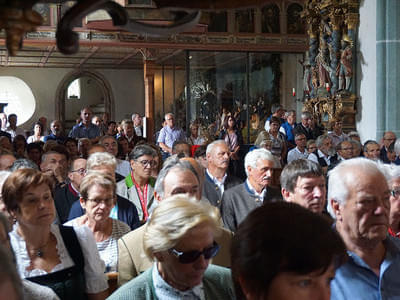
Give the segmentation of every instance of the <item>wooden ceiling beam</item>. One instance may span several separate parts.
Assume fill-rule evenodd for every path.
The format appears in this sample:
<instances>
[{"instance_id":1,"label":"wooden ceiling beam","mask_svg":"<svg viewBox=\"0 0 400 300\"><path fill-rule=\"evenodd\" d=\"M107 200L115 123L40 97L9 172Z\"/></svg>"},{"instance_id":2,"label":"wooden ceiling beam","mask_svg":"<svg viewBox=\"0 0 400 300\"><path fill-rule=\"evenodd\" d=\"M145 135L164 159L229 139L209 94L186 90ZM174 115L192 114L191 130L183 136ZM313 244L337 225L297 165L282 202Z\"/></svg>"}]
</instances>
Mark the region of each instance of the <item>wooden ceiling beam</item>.
<instances>
[{"instance_id":1,"label":"wooden ceiling beam","mask_svg":"<svg viewBox=\"0 0 400 300\"><path fill-rule=\"evenodd\" d=\"M136 50L129 54L124 57L118 61L117 60L116 65L120 65L131 58L135 56L140 50L141 49L136 49Z\"/></svg>"},{"instance_id":2,"label":"wooden ceiling beam","mask_svg":"<svg viewBox=\"0 0 400 300\"><path fill-rule=\"evenodd\" d=\"M48 46L47 48L47 52L45 56L43 56L39 64L39 67L44 67L48 60L51 55L55 49L55 46Z\"/></svg>"},{"instance_id":3,"label":"wooden ceiling beam","mask_svg":"<svg viewBox=\"0 0 400 300\"><path fill-rule=\"evenodd\" d=\"M95 53L99 51L100 47L96 46L95 46L91 48L89 53L82 59L80 61L78 65L76 66L80 68L83 64L87 62L90 57L92 57Z\"/></svg>"}]
</instances>

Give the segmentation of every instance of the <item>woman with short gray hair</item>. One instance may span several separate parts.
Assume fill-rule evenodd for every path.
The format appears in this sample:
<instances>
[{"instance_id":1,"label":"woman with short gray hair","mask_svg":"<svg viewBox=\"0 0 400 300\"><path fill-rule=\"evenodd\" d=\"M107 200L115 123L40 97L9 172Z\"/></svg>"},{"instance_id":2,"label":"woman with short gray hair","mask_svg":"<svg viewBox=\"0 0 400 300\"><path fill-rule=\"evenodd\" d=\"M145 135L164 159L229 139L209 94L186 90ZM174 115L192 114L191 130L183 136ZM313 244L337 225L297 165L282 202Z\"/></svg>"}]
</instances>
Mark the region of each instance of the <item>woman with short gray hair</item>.
<instances>
[{"instance_id":1,"label":"woman with short gray hair","mask_svg":"<svg viewBox=\"0 0 400 300\"><path fill-rule=\"evenodd\" d=\"M199 201L184 194L180 194L164 200L154 209L152 216L146 226L143 241L144 249L147 256L155 261L153 267L124 285L112 295L108 299L219 299L235 299L234 295L230 270L219 266L209 265L210 259L216 255L220 246L215 242L214 237L219 234L220 216L217 208L204 201Z\"/></svg>"}]
</instances>

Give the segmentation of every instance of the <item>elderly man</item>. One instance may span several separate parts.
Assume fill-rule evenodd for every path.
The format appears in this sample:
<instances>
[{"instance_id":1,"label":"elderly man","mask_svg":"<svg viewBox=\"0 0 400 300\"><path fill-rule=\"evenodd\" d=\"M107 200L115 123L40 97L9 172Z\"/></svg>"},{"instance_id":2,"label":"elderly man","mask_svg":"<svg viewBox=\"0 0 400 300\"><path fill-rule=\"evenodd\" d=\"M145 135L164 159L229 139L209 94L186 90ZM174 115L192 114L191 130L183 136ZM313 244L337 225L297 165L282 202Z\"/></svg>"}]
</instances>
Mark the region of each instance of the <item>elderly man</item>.
<instances>
[{"instance_id":1,"label":"elderly man","mask_svg":"<svg viewBox=\"0 0 400 300\"><path fill-rule=\"evenodd\" d=\"M296 145L297 146L288 152L287 161L289 163L295 160L300 159L307 159L308 155L308 151L306 149L307 142L306 137L303 133L296 133L294 139Z\"/></svg>"},{"instance_id":2,"label":"elderly man","mask_svg":"<svg viewBox=\"0 0 400 300\"><path fill-rule=\"evenodd\" d=\"M394 165L380 164L379 166L382 172L385 174L390 192L390 207L389 222L389 226L388 233L392 236L398 238L400 237L400 166Z\"/></svg>"},{"instance_id":3,"label":"elderly man","mask_svg":"<svg viewBox=\"0 0 400 300\"><path fill-rule=\"evenodd\" d=\"M279 190L271 187L273 173L273 169L277 166L276 158L266 149L257 149L248 153L245 157L245 169L247 177L245 182L229 189L225 192L222 198L221 211L223 221L226 228L234 232L238 226L252 210L260 206L265 202L270 202L280 200L281 198Z\"/></svg>"},{"instance_id":4,"label":"elderly man","mask_svg":"<svg viewBox=\"0 0 400 300\"><path fill-rule=\"evenodd\" d=\"M190 161L180 160L175 156L172 156L164 165L157 178L155 186L155 198L160 201L174 195L185 193L195 197L201 201L201 185L198 175ZM118 279L118 284L121 285L148 269L152 267L152 262L146 256L143 249L143 236L146 226L146 224L124 236L118 241L119 258L118 265L119 276ZM215 239L220 246L220 251L213 260L213 264L230 267L230 242L232 237L232 233L226 230L222 229L221 235Z\"/></svg>"},{"instance_id":5,"label":"elderly man","mask_svg":"<svg viewBox=\"0 0 400 300\"><path fill-rule=\"evenodd\" d=\"M147 219L153 207L154 201L153 193L155 181L151 176L152 168L155 163L155 158L157 155L156 151L151 147L145 144L142 144L135 147L129 155L129 160L132 171L125 179L117 183L117 194L131 201L136 207L140 219L143 224Z\"/></svg>"},{"instance_id":6,"label":"elderly man","mask_svg":"<svg viewBox=\"0 0 400 300\"><path fill-rule=\"evenodd\" d=\"M332 163L337 160L337 155L335 154L335 150L332 145L332 141L330 137L327 135L322 135L318 137L316 141L316 145L318 149L313 153L309 154L308 159L317 163L322 167L325 172L326 172L328 166Z\"/></svg>"},{"instance_id":7,"label":"elderly man","mask_svg":"<svg viewBox=\"0 0 400 300\"><path fill-rule=\"evenodd\" d=\"M133 113L131 118L132 118L133 125L135 132L137 136L142 137L143 135L142 117L137 113Z\"/></svg>"},{"instance_id":8,"label":"elderly man","mask_svg":"<svg viewBox=\"0 0 400 300\"><path fill-rule=\"evenodd\" d=\"M313 134L312 130L310 127L310 120L312 120L312 114L306 111L301 113L301 123L297 124L297 125L294 129L294 134L301 133L303 133L306 137L307 140L313 139L315 138Z\"/></svg>"},{"instance_id":9,"label":"elderly man","mask_svg":"<svg viewBox=\"0 0 400 300\"><path fill-rule=\"evenodd\" d=\"M224 140L216 140L208 145L206 150L207 164L207 168L205 174L205 182L203 188L203 194L205 198L209 200L211 204L220 208L221 200L225 190L236 185L241 183L239 179L234 176L226 173L229 166L229 157L230 151L228 146Z\"/></svg>"},{"instance_id":10,"label":"elderly man","mask_svg":"<svg viewBox=\"0 0 400 300\"><path fill-rule=\"evenodd\" d=\"M56 209L60 224L64 223L68 220L68 216L73 203L79 199L80 194L79 190L81 182L86 173L86 159L81 158L77 158L73 160L68 171L68 177L70 182L62 187L58 186L54 192L54 200Z\"/></svg>"},{"instance_id":11,"label":"elderly man","mask_svg":"<svg viewBox=\"0 0 400 300\"><path fill-rule=\"evenodd\" d=\"M336 220L336 229L343 239L349 254L348 261L337 270L331 285L331 300L360 299L399 299L400 295L400 241L388 235L390 203L390 191L385 178L375 162L364 158L356 158L344 161L329 173L328 198L328 210Z\"/></svg>"},{"instance_id":12,"label":"elderly man","mask_svg":"<svg viewBox=\"0 0 400 300\"><path fill-rule=\"evenodd\" d=\"M166 126L164 126L161 130L159 135L157 141L163 152L163 160L167 157L172 154L172 148L173 144L175 141L186 140L186 137L182 129L175 126L175 119L173 114L168 112L165 116Z\"/></svg>"},{"instance_id":13,"label":"elderly man","mask_svg":"<svg viewBox=\"0 0 400 300\"><path fill-rule=\"evenodd\" d=\"M44 142L46 142L49 140L54 140L61 144L62 144L65 142L66 138L63 133L62 129L62 125L60 121L58 120L53 120L50 125L51 134L44 136Z\"/></svg>"},{"instance_id":14,"label":"elderly man","mask_svg":"<svg viewBox=\"0 0 400 300\"><path fill-rule=\"evenodd\" d=\"M336 148L339 143L349 139L349 137L343 132L342 127L342 120L338 118L333 118L330 123L331 125L332 131L329 132L328 135L331 138L332 142L334 148Z\"/></svg>"},{"instance_id":15,"label":"elderly man","mask_svg":"<svg viewBox=\"0 0 400 300\"><path fill-rule=\"evenodd\" d=\"M369 140L364 143L363 148L364 156L369 159L377 161L380 159L380 147L378 143L376 141L372 140Z\"/></svg>"},{"instance_id":16,"label":"elderly man","mask_svg":"<svg viewBox=\"0 0 400 300\"><path fill-rule=\"evenodd\" d=\"M40 165L40 170L44 173L53 177L56 181L60 185L64 184L67 178L68 164L68 159L69 159L67 150L62 145L57 145L52 148L52 150L47 152L42 155L42 161Z\"/></svg>"},{"instance_id":17,"label":"elderly man","mask_svg":"<svg viewBox=\"0 0 400 300\"><path fill-rule=\"evenodd\" d=\"M116 138L112 136L106 135L102 137L101 137L99 141L99 144L103 145L108 153L109 153L115 157L116 157L117 161L116 173L120 175L124 178L130 174L131 169L130 165L128 161L117 158L118 150L118 144Z\"/></svg>"},{"instance_id":18,"label":"elderly man","mask_svg":"<svg viewBox=\"0 0 400 300\"><path fill-rule=\"evenodd\" d=\"M282 186L281 192L285 201L296 203L316 213L322 213L325 207L326 201L326 183L324 174L320 165L312 161L304 159L300 159L292 162L285 166L280 177L281 186Z\"/></svg>"},{"instance_id":19,"label":"elderly man","mask_svg":"<svg viewBox=\"0 0 400 300\"><path fill-rule=\"evenodd\" d=\"M110 217L121 221L129 225L131 229L135 229L140 226L140 223L137 210L135 206L128 200L121 196L117 195L117 199L116 204L113 208L110 213ZM106 152L97 152L92 154L91 154L87 160L86 167L87 174L91 171L95 171L111 176L115 181L115 177L116 159L112 155ZM81 216L85 213L79 201L75 201L72 206L69 214L68 221Z\"/></svg>"},{"instance_id":20,"label":"elderly man","mask_svg":"<svg viewBox=\"0 0 400 300\"><path fill-rule=\"evenodd\" d=\"M93 114L91 109L87 107L85 107L80 111L81 122L73 127L69 133L69 137L72 137L76 139L84 138L88 138L93 142L91 143L95 143L97 142L100 135L101 135L100 128L91 122L92 118L92 114Z\"/></svg>"},{"instance_id":21,"label":"elderly man","mask_svg":"<svg viewBox=\"0 0 400 300\"><path fill-rule=\"evenodd\" d=\"M138 141L138 137L135 132L133 125L133 122L128 119L124 119L121 124L123 131L124 132L116 137L123 136L127 139L128 143L129 151L131 151L134 147Z\"/></svg>"},{"instance_id":22,"label":"elderly man","mask_svg":"<svg viewBox=\"0 0 400 300\"><path fill-rule=\"evenodd\" d=\"M384 133L383 138L383 146L380 151L380 159L385 163L390 163L390 162L387 155L388 149L391 144L395 142L397 137L396 137L395 133L391 131L388 131Z\"/></svg>"},{"instance_id":23,"label":"elderly man","mask_svg":"<svg viewBox=\"0 0 400 300\"><path fill-rule=\"evenodd\" d=\"M328 170L329 171L335 167L340 163L343 161L354 157L353 154L353 145L351 141L350 140L346 140L339 143L336 147L337 156L337 160L336 160L329 165Z\"/></svg>"}]
</instances>

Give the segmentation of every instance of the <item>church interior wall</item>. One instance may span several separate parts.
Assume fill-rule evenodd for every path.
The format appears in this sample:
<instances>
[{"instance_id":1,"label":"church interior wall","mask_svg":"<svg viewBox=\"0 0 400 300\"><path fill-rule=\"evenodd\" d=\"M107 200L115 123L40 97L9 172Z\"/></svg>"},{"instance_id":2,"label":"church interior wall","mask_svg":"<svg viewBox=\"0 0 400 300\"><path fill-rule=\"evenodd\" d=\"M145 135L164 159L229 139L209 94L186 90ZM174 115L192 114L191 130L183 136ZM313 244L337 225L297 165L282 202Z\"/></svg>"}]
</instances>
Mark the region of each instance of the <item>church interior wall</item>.
<instances>
[{"instance_id":1,"label":"church interior wall","mask_svg":"<svg viewBox=\"0 0 400 300\"><path fill-rule=\"evenodd\" d=\"M376 10L377 1L373 0L361 1L360 10L359 41L358 42L359 47L357 50L357 85L359 92L360 98L357 104L356 126L362 141L365 141L369 139L378 140L382 137L376 137L377 119L377 114L376 110L377 104L376 100L377 92L376 76L377 72L376 55Z\"/></svg>"},{"instance_id":2,"label":"church interior wall","mask_svg":"<svg viewBox=\"0 0 400 300\"><path fill-rule=\"evenodd\" d=\"M32 117L22 127L28 130L34 122L41 116L45 116L50 120L55 119L56 95L56 91L58 86L65 76L74 69L64 68L22 68L6 67L0 69L0 76L14 76L24 81L31 89L36 100L36 108ZM115 103L115 119L120 120L124 118L130 117L131 113L136 112L144 115L144 89L143 70L118 70L105 69L101 70L97 70L108 82L111 87L113 96ZM94 91L92 95L86 95L90 100L94 97L98 97L98 91ZM75 107L76 113L79 113L80 107L78 102Z\"/></svg>"}]
</instances>

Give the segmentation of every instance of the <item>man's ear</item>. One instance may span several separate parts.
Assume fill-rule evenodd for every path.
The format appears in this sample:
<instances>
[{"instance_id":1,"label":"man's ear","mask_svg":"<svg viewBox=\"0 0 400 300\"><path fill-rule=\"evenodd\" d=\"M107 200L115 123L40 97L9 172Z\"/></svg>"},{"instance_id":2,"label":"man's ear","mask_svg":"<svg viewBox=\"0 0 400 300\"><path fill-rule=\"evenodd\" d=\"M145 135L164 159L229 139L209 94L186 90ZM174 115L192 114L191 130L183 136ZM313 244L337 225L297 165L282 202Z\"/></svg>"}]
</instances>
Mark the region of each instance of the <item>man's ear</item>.
<instances>
[{"instance_id":1,"label":"man's ear","mask_svg":"<svg viewBox=\"0 0 400 300\"><path fill-rule=\"evenodd\" d=\"M282 197L283 197L285 201L290 202L291 202L291 193L287 190L283 188L281 190Z\"/></svg>"},{"instance_id":2,"label":"man's ear","mask_svg":"<svg viewBox=\"0 0 400 300\"><path fill-rule=\"evenodd\" d=\"M81 207L84 209L86 208L86 200L85 202L84 198L80 197L79 199Z\"/></svg>"},{"instance_id":3,"label":"man's ear","mask_svg":"<svg viewBox=\"0 0 400 300\"><path fill-rule=\"evenodd\" d=\"M329 200L331 205L332 210L334 213L337 221L342 221L342 218L340 206L341 206L338 201L332 198L332 199Z\"/></svg>"}]
</instances>

